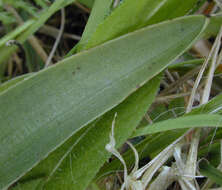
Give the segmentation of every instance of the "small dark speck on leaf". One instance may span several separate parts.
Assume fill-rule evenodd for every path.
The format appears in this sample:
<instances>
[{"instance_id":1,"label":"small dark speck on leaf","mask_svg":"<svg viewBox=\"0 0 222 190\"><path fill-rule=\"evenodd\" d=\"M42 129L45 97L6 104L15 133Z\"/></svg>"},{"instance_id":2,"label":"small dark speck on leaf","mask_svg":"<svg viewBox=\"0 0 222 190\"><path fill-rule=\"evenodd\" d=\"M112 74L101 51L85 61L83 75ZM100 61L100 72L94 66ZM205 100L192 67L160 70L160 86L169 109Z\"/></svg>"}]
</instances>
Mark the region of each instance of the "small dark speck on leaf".
<instances>
[{"instance_id":1,"label":"small dark speck on leaf","mask_svg":"<svg viewBox=\"0 0 222 190\"><path fill-rule=\"evenodd\" d=\"M140 88L140 84L137 84L136 87L137 89Z\"/></svg>"},{"instance_id":2,"label":"small dark speck on leaf","mask_svg":"<svg viewBox=\"0 0 222 190\"><path fill-rule=\"evenodd\" d=\"M181 32L185 31L184 30L183 26L181 29Z\"/></svg>"},{"instance_id":3,"label":"small dark speck on leaf","mask_svg":"<svg viewBox=\"0 0 222 190\"><path fill-rule=\"evenodd\" d=\"M148 66L148 70L152 70L152 68L153 64L152 64Z\"/></svg>"},{"instance_id":4,"label":"small dark speck on leaf","mask_svg":"<svg viewBox=\"0 0 222 190\"><path fill-rule=\"evenodd\" d=\"M75 71L74 72L73 70L72 75L75 75Z\"/></svg>"},{"instance_id":5,"label":"small dark speck on leaf","mask_svg":"<svg viewBox=\"0 0 222 190\"><path fill-rule=\"evenodd\" d=\"M77 67L77 70L80 70L80 67Z\"/></svg>"}]
</instances>

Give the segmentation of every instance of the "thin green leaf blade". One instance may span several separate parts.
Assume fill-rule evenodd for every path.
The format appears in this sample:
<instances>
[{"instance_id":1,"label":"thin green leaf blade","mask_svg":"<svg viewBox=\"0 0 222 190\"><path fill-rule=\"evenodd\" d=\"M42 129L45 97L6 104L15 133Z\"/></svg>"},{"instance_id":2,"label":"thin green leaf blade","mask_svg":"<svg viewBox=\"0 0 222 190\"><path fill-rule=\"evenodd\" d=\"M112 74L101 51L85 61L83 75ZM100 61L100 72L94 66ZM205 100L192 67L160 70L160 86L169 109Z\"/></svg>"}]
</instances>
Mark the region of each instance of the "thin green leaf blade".
<instances>
[{"instance_id":1,"label":"thin green leaf blade","mask_svg":"<svg viewBox=\"0 0 222 190\"><path fill-rule=\"evenodd\" d=\"M17 85L13 88L11 88L0 95L0 118L1 122L0 131L0 188L5 188L23 175L37 163L45 157L81 128L100 116L118 104L141 85L163 70L172 61L186 50L195 41L206 26L206 19L201 16L193 16L179 19L148 27L102 45L71 57L54 66L33 75ZM168 38L164 38L167 34Z\"/></svg>"},{"instance_id":2,"label":"thin green leaf blade","mask_svg":"<svg viewBox=\"0 0 222 190\"><path fill-rule=\"evenodd\" d=\"M84 49L84 48L87 44L89 40L95 31L99 24L101 24L108 15L110 14L111 10L112 0L95 0L92 11L91 10L90 16L88 20L83 33L80 41L77 46L79 50ZM76 46L74 46L74 48L66 55L67 57L73 54L74 50L76 50Z\"/></svg>"},{"instance_id":3,"label":"thin green leaf blade","mask_svg":"<svg viewBox=\"0 0 222 190\"><path fill-rule=\"evenodd\" d=\"M0 39L0 47L5 46L7 45L5 45L7 41L14 39L20 34L23 32L34 23L34 20L30 20L26 22L22 25L18 27L11 32L7 34L1 38Z\"/></svg>"},{"instance_id":4,"label":"thin green leaf blade","mask_svg":"<svg viewBox=\"0 0 222 190\"><path fill-rule=\"evenodd\" d=\"M133 135L134 136L138 136L156 133L165 131L169 130L180 129L198 127L222 127L222 120L221 115L211 114L202 114L198 115L193 115L181 117L175 118L177 119L170 119L155 123L146 127L141 128L136 130Z\"/></svg>"}]
</instances>

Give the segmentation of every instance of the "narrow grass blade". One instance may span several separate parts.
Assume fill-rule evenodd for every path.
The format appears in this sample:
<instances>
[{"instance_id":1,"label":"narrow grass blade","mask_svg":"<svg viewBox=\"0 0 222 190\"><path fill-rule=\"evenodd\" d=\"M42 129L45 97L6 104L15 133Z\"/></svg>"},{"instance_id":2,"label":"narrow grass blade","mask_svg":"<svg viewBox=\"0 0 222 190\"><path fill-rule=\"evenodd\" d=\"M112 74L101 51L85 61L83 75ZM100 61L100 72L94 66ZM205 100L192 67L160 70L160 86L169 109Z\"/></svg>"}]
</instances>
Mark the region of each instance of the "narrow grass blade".
<instances>
[{"instance_id":1,"label":"narrow grass blade","mask_svg":"<svg viewBox=\"0 0 222 190\"><path fill-rule=\"evenodd\" d=\"M134 136L138 136L156 133L159 132L161 132L169 130L180 129L198 127L222 127L222 120L221 115L211 114L202 114L198 115L194 115L190 116L179 117L175 119L171 119L160 122L155 123L146 127L141 128L136 130L133 135Z\"/></svg>"},{"instance_id":2,"label":"narrow grass blade","mask_svg":"<svg viewBox=\"0 0 222 190\"><path fill-rule=\"evenodd\" d=\"M92 11L91 10L90 16L86 25L80 41L77 46L78 46L78 51L81 51L86 45L93 34L96 30L96 29L104 20L111 12L111 10L112 0L95 0ZM76 45L67 55L67 57L73 54L73 53L76 48Z\"/></svg>"}]
</instances>

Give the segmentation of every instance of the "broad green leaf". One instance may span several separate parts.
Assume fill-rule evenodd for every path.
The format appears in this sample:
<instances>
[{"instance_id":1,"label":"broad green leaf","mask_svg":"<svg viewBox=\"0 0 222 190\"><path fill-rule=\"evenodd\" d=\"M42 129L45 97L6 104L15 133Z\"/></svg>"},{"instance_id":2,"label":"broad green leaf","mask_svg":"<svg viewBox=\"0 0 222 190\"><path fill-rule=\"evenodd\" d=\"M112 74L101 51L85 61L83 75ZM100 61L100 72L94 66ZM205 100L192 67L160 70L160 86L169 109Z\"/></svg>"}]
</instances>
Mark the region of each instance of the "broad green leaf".
<instances>
[{"instance_id":1,"label":"broad green leaf","mask_svg":"<svg viewBox=\"0 0 222 190\"><path fill-rule=\"evenodd\" d=\"M182 1L178 4L178 0L142 0L138 1L132 0L126 0L118 7L113 11L109 17L107 17L101 25L99 25L96 31L92 36L89 42L85 48L86 49L93 47L111 39L145 26L166 20L185 15L195 4L199 0L190 0Z\"/></svg>"},{"instance_id":2,"label":"broad green leaf","mask_svg":"<svg viewBox=\"0 0 222 190\"><path fill-rule=\"evenodd\" d=\"M56 170L58 167L62 162L68 155L71 151L73 146L75 146L87 133L95 124L98 121L95 121L93 122L76 133L63 144L63 145L56 149L56 151L52 152L47 158L42 161L35 167L23 177L22 177L20 181L29 181L29 180L37 177L40 176L44 177L46 179L44 181L48 179L48 177L52 175Z\"/></svg>"},{"instance_id":3,"label":"broad green leaf","mask_svg":"<svg viewBox=\"0 0 222 190\"><path fill-rule=\"evenodd\" d=\"M26 75L19 76L8 81L0 85L0 94L4 91L11 87L15 85L19 82L25 80L26 77L27 79L27 77L32 75L32 73L28 73L30 74L24 74Z\"/></svg>"},{"instance_id":4,"label":"broad green leaf","mask_svg":"<svg viewBox=\"0 0 222 190\"><path fill-rule=\"evenodd\" d=\"M132 133L149 107L153 101L159 87L161 78L158 76L146 84L141 88L130 96L123 102L112 110L103 116L101 120L96 123L94 127L90 129L88 133L82 138L76 146L74 146L70 154L66 158L56 172L45 185L43 189L59 189L68 190L72 188L74 190L82 190L86 188L90 182L95 176L99 169L110 156L110 155L105 148L105 146L109 141L109 136L111 128L111 124L115 113L117 113L117 116L115 128L115 136L117 143L118 147L123 144Z\"/></svg>"},{"instance_id":5,"label":"broad green leaf","mask_svg":"<svg viewBox=\"0 0 222 190\"><path fill-rule=\"evenodd\" d=\"M139 136L161 132L169 130L180 129L198 127L222 127L222 120L221 115L209 114L202 114L198 115L193 115L181 117L175 118L177 119L172 119L166 120L149 125L146 127L141 128L136 130L133 134L133 136Z\"/></svg>"},{"instance_id":6,"label":"broad green leaf","mask_svg":"<svg viewBox=\"0 0 222 190\"><path fill-rule=\"evenodd\" d=\"M90 184L90 186L91 190L101 190L98 185L94 182Z\"/></svg>"},{"instance_id":7,"label":"broad green leaf","mask_svg":"<svg viewBox=\"0 0 222 190\"><path fill-rule=\"evenodd\" d=\"M221 27L222 23L222 15L220 12L220 14L212 16L210 19L210 22L208 26L204 32L203 34L205 38L208 38L212 36L216 36L218 33Z\"/></svg>"},{"instance_id":8,"label":"broad green leaf","mask_svg":"<svg viewBox=\"0 0 222 190\"><path fill-rule=\"evenodd\" d=\"M142 29L87 51L80 53L65 60L58 64L33 75L14 87L9 89L0 95L0 118L1 122L0 131L0 147L5 147L0 149L0 163L5 163L0 165L0 188L6 188L41 160L54 150L77 131L115 106L137 89L138 85L142 85L147 81L160 72L176 58L184 52L200 35L207 23L205 18L201 16L192 16L178 19ZM164 38L167 34L168 38Z\"/></svg>"},{"instance_id":9,"label":"broad green leaf","mask_svg":"<svg viewBox=\"0 0 222 190\"><path fill-rule=\"evenodd\" d=\"M222 186L222 172L216 168L214 167L206 161L204 160L202 160L199 164L199 169L201 174L209 178L209 179Z\"/></svg>"},{"instance_id":10,"label":"broad green leaf","mask_svg":"<svg viewBox=\"0 0 222 190\"><path fill-rule=\"evenodd\" d=\"M79 0L77 1L85 5L90 8L92 8L95 0Z\"/></svg>"},{"instance_id":11,"label":"broad green leaf","mask_svg":"<svg viewBox=\"0 0 222 190\"><path fill-rule=\"evenodd\" d=\"M12 189L14 190L36 190L40 184L43 180L43 178L35 178L37 179L33 179L27 182L19 183Z\"/></svg>"},{"instance_id":12,"label":"broad green leaf","mask_svg":"<svg viewBox=\"0 0 222 190\"><path fill-rule=\"evenodd\" d=\"M169 0L163 5L165 6L160 7L156 13L146 22L146 25L154 24L160 22L161 22L167 19L171 19L174 18L188 14L195 6L198 2L200 0L192 0L180 1L178 4L178 0Z\"/></svg>"},{"instance_id":13,"label":"broad green leaf","mask_svg":"<svg viewBox=\"0 0 222 190\"><path fill-rule=\"evenodd\" d=\"M51 154L36 167L31 170L26 176L22 178L22 181L34 178L41 175L47 177L51 176L55 168L59 171L63 171L58 182L56 187L60 187L62 183L62 188L64 189L63 183L65 182L68 186L74 185L72 181L66 177L72 171L72 176L86 175L85 174L85 170L82 170L81 163L90 171L88 178L85 176L84 179L78 179L77 185L79 190L81 184L82 185L86 186L94 176L99 168L105 161L108 157L108 152L104 148L106 144L109 140L110 126L113 118L113 113L118 112L118 120L122 122L116 124L117 131L120 138L119 145L129 136L135 128L143 116L154 99L156 93L160 83L160 76L157 76L142 87L130 96L122 103L118 106L103 116L103 117L99 123L94 123L93 125L85 127L73 136L66 142L55 151ZM75 154L76 158L72 159L72 165L76 165L76 167L81 167L71 171L69 168L57 167L63 162L68 162L70 164L69 158L67 161L67 157L71 155ZM88 160L88 154L93 154L92 159ZM54 183L54 177L48 182L49 183ZM102 153L106 159L101 159ZM84 148L84 152L79 152L79 150L83 150ZM125 133L120 133L122 129ZM85 154L85 150L87 150L87 154ZM100 157L97 161L96 157ZM101 134L100 139L98 134ZM96 141L94 140L96 135ZM91 165L88 168L87 165Z\"/></svg>"}]
</instances>

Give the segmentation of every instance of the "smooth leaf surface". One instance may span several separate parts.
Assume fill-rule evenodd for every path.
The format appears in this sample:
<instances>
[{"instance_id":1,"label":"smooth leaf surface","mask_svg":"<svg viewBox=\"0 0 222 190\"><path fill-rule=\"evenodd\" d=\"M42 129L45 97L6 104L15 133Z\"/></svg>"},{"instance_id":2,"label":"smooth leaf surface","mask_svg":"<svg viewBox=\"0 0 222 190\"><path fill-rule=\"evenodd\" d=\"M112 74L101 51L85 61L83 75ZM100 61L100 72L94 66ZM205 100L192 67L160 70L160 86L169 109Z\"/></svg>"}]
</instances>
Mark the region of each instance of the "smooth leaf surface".
<instances>
[{"instance_id":1,"label":"smooth leaf surface","mask_svg":"<svg viewBox=\"0 0 222 190\"><path fill-rule=\"evenodd\" d=\"M105 145L109 142L109 136L111 128L111 124L115 113L117 113L117 117L115 127L115 136L117 143L117 148L124 143L131 134L138 124L153 101L158 90L160 83L161 77L157 76L146 84L141 88L130 96L123 102L112 110L103 116L102 119L97 122L79 142L76 146L74 146L70 154L69 154L53 176L49 180L44 187L44 189L67 190L71 189L76 190L83 190L87 187L89 183L97 173L99 169L110 156L110 153L105 149Z\"/></svg>"},{"instance_id":2,"label":"smooth leaf surface","mask_svg":"<svg viewBox=\"0 0 222 190\"><path fill-rule=\"evenodd\" d=\"M6 82L1 85L0 86L0 94L4 91L11 87L15 85L19 82L25 80L26 77L27 79L27 77L32 75L32 73L28 73L30 74L24 74L26 75L19 76L10 80Z\"/></svg>"},{"instance_id":3,"label":"smooth leaf surface","mask_svg":"<svg viewBox=\"0 0 222 190\"><path fill-rule=\"evenodd\" d=\"M206 19L201 16L191 16L163 23L137 31L93 49L80 53L65 60L61 63L35 74L14 87L9 89L0 95L0 117L1 121L0 146L0 157L0 168L0 188L5 188L12 183L30 169L37 163L55 149L76 132L93 120L97 118L118 104L131 93L136 90L137 86L143 84L165 68L172 61L186 50L195 41L206 26ZM167 34L168 38L164 38Z\"/></svg>"},{"instance_id":4,"label":"smooth leaf surface","mask_svg":"<svg viewBox=\"0 0 222 190\"><path fill-rule=\"evenodd\" d=\"M222 120L221 115L209 114L201 114L199 115L195 115L189 116L179 117L175 119L170 119L163 121L155 123L146 127L141 128L136 130L133 134L133 136L139 136L161 132L169 130L180 129L198 127L221 127L222 125Z\"/></svg>"},{"instance_id":5,"label":"smooth leaf surface","mask_svg":"<svg viewBox=\"0 0 222 190\"><path fill-rule=\"evenodd\" d=\"M114 113L118 113L118 117L115 129L115 133L118 140L118 147L129 137L144 115L150 105L153 101L158 88L159 88L161 77L157 76L131 95L119 105L104 115L101 120L93 125L85 127L73 136L59 148L51 154L21 180L26 180L34 178L41 175L47 177L47 183L46 188L60 189L67 189L75 187L78 189L84 189L92 179L103 164L110 154L104 149L105 145L108 143L109 139L110 128ZM55 186L55 176L59 176L59 181L56 177L57 182ZM56 173L52 177L52 172L56 169ZM72 181L72 177L76 178L75 183ZM89 154L92 159L89 159ZM85 133L81 138L83 132ZM80 136L81 141L78 140ZM74 167L74 169L70 168Z\"/></svg>"},{"instance_id":6,"label":"smooth leaf surface","mask_svg":"<svg viewBox=\"0 0 222 190\"><path fill-rule=\"evenodd\" d=\"M218 33L221 27L222 23L222 14L220 13L221 14L214 15L210 18L210 22L208 26L204 32L203 34L205 38L209 38L211 36L216 36Z\"/></svg>"},{"instance_id":7,"label":"smooth leaf surface","mask_svg":"<svg viewBox=\"0 0 222 190\"><path fill-rule=\"evenodd\" d=\"M198 2L200 0L192 0L180 1L178 4L178 0L167 0L163 7L162 5L158 10L146 23L146 25L148 25L158 23L163 21L167 19L171 19L188 14L195 6Z\"/></svg>"},{"instance_id":8,"label":"smooth leaf surface","mask_svg":"<svg viewBox=\"0 0 222 190\"><path fill-rule=\"evenodd\" d=\"M77 1L85 5L90 8L92 8L95 0L79 0Z\"/></svg>"},{"instance_id":9,"label":"smooth leaf surface","mask_svg":"<svg viewBox=\"0 0 222 190\"><path fill-rule=\"evenodd\" d=\"M23 177L22 177L20 181L22 182L25 181L29 181L29 180L37 177L40 176L44 177L45 180L44 181L48 179L56 170L60 165L62 162L68 155L71 151L73 146L75 146L87 133L95 124L98 121L94 121L87 126L83 128L66 141L63 145L58 148L53 152L45 159L42 161L35 167Z\"/></svg>"}]
</instances>

